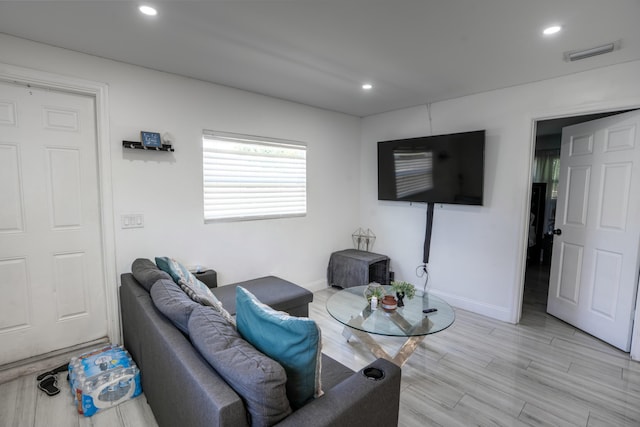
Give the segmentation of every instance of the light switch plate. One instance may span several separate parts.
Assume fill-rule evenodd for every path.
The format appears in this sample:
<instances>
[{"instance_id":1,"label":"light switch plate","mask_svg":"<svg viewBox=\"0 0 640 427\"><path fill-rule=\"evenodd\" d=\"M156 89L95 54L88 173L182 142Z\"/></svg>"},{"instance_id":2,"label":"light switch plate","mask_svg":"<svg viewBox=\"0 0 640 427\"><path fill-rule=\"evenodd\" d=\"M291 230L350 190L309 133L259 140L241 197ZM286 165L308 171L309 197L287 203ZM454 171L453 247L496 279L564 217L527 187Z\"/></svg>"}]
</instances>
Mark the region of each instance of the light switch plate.
<instances>
[{"instance_id":1,"label":"light switch plate","mask_svg":"<svg viewBox=\"0 0 640 427\"><path fill-rule=\"evenodd\" d=\"M121 215L121 229L140 228L144 227L144 214L127 214L125 215Z\"/></svg>"}]
</instances>

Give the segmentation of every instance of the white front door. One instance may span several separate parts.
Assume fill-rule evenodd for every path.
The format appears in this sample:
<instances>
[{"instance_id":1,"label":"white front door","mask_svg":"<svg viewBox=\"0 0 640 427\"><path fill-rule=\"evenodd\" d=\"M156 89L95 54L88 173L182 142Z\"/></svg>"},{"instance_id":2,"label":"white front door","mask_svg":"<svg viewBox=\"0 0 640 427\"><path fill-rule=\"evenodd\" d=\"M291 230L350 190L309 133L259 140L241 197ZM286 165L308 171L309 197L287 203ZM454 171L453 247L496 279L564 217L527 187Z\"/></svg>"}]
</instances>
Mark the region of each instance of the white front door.
<instances>
[{"instance_id":1,"label":"white front door","mask_svg":"<svg viewBox=\"0 0 640 427\"><path fill-rule=\"evenodd\" d=\"M107 336L107 324L101 238L101 224L98 185L95 98L0 82L0 365L98 339Z\"/></svg>"},{"instance_id":2,"label":"white front door","mask_svg":"<svg viewBox=\"0 0 640 427\"><path fill-rule=\"evenodd\" d=\"M629 351L638 280L640 235L640 112L634 111L564 128L562 134L561 163L555 228L558 234L554 238L547 310L551 314L625 351Z\"/></svg>"}]
</instances>

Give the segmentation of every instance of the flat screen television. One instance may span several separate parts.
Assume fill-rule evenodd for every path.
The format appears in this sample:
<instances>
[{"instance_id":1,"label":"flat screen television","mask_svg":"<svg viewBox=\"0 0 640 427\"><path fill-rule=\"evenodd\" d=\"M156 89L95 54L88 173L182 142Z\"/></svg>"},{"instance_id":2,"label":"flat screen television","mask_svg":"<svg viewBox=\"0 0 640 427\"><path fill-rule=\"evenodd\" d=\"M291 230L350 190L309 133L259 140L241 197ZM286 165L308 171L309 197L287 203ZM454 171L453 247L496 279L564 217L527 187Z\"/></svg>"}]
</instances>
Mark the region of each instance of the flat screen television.
<instances>
[{"instance_id":1,"label":"flat screen television","mask_svg":"<svg viewBox=\"0 0 640 427\"><path fill-rule=\"evenodd\" d=\"M484 162L485 130L378 142L378 200L471 205L483 205Z\"/></svg>"}]
</instances>

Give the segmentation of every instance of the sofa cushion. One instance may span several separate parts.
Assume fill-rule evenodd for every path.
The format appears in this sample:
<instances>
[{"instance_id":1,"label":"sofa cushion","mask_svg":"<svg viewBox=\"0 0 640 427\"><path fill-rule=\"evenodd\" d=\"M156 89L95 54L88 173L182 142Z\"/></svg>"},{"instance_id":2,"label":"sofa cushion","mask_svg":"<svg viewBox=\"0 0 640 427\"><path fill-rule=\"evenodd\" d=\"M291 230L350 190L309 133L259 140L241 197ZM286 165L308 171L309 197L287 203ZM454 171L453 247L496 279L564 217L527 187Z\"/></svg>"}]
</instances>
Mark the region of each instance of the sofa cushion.
<instances>
[{"instance_id":1,"label":"sofa cushion","mask_svg":"<svg viewBox=\"0 0 640 427\"><path fill-rule=\"evenodd\" d=\"M193 300L170 278L168 279L161 279L154 284L151 289L150 294L154 304L158 310L164 314L174 325L184 333L188 335L188 322L192 312L197 307L201 305Z\"/></svg>"},{"instance_id":2,"label":"sofa cushion","mask_svg":"<svg viewBox=\"0 0 640 427\"><path fill-rule=\"evenodd\" d=\"M153 284L160 279L172 279L168 273L158 268L151 260L140 258L133 261L131 269L134 277L149 293Z\"/></svg>"},{"instance_id":3,"label":"sofa cushion","mask_svg":"<svg viewBox=\"0 0 640 427\"><path fill-rule=\"evenodd\" d=\"M282 366L259 351L246 341L242 339L235 328L231 325L215 310L206 306L200 306L194 309L188 323L189 332L193 345L208 362L243 399L251 418L250 422L251 426L270 426L287 417L292 411L286 395L286 373Z\"/></svg>"},{"instance_id":4,"label":"sofa cushion","mask_svg":"<svg viewBox=\"0 0 640 427\"><path fill-rule=\"evenodd\" d=\"M322 386L323 390L329 390L354 374L354 371L323 353L322 356Z\"/></svg>"},{"instance_id":5,"label":"sofa cushion","mask_svg":"<svg viewBox=\"0 0 640 427\"><path fill-rule=\"evenodd\" d=\"M205 284L200 281L184 266L174 259L166 257L156 257L155 260L158 267L169 274L172 278L192 300L201 304L213 307L229 322L235 325L235 321L222 304Z\"/></svg>"},{"instance_id":6,"label":"sofa cushion","mask_svg":"<svg viewBox=\"0 0 640 427\"><path fill-rule=\"evenodd\" d=\"M315 321L308 318L290 316L286 313L277 311L262 303L252 294L239 285L236 289L236 320L238 331L241 336L261 351L281 364L287 373L287 395L293 409L296 410L315 397L322 395L321 386L321 332Z\"/></svg>"}]
</instances>

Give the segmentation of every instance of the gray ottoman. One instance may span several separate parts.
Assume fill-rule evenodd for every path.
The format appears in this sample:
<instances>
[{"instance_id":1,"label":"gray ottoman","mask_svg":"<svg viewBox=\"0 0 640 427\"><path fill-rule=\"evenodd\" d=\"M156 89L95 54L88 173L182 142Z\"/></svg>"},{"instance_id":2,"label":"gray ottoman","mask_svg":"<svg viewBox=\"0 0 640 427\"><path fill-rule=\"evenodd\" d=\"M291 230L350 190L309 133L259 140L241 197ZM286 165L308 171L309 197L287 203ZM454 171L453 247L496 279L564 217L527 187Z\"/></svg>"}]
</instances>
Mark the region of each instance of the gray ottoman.
<instances>
[{"instance_id":1,"label":"gray ottoman","mask_svg":"<svg viewBox=\"0 0 640 427\"><path fill-rule=\"evenodd\" d=\"M308 304L313 301L313 293L293 283L275 276L267 276L247 281L218 287L211 289L212 293L220 300L225 308L233 315L236 313L236 300L235 296L237 287L242 286L257 297L263 303L277 310L286 312L293 316L302 317L308 317Z\"/></svg>"}]
</instances>

